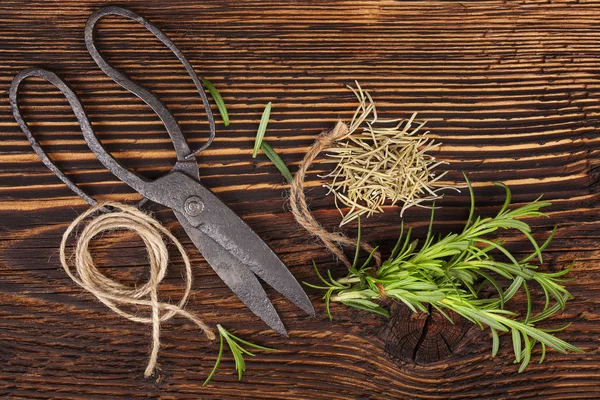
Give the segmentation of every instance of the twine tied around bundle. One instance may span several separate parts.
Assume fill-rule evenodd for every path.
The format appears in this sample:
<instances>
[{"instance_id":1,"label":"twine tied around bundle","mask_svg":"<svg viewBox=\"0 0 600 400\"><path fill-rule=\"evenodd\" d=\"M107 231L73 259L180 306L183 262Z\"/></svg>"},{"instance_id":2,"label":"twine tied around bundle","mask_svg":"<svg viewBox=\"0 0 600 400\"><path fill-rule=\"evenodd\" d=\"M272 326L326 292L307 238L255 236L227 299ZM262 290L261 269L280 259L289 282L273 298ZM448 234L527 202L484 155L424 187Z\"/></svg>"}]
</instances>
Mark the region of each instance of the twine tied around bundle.
<instances>
[{"instance_id":1,"label":"twine tied around bundle","mask_svg":"<svg viewBox=\"0 0 600 400\"><path fill-rule=\"evenodd\" d=\"M132 321L152 325L152 348L144 376L148 377L152 374L156 366L160 344L160 325L177 314L188 319L197 325L211 341L215 339L215 334L201 319L184 309L185 304L191 291L192 281L192 274L190 261L181 243L159 222L149 215L132 206L114 202L103 202L89 209L73 221L63 235L60 247L60 261L66 273L78 285L91 293L100 301L117 314ZM130 287L109 278L98 269L89 250L90 242L101 233L116 230L127 230L136 233L143 241L147 250L150 269L150 276L147 282L140 286ZM165 238L174 244L181 255L185 265L185 289L181 300L176 304L161 302L158 295L158 287L165 276L169 260L167 245ZM67 256L67 241L76 228L88 218L89 220L79 235L73 253ZM138 306L151 308L151 315L147 317L136 315L130 312L123 310L122 306Z\"/></svg>"},{"instance_id":2,"label":"twine tied around bundle","mask_svg":"<svg viewBox=\"0 0 600 400\"><path fill-rule=\"evenodd\" d=\"M339 119L333 129L321 133L302 160L290 188L290 204L292 212L297 222L313 235L318 237L333 254L349 268L351 264L339 246L356 246L355 241L341 234L327 231L317 222L308 209L304 192L306 172L320 153L326 149L328 156L337 161L334 170L322 177L333 177L333 182L324 185L335 195L336 207L342 215L341 226L363 215L369 216L383 211L383 204L394 205L398 202L402 203L400 215L409 207L418 206L441 198L439 192L448 189L458 190L458 186L439 183L448 171L437 174L432 170L446 162L437 160L427 152L437 148L442 144L426 136L428 132L418 134L426 121L421 122L412 128L416 113L408 119L383 120L379 118L374 100L355 80L356 87L346 86L353 92L359 103L348 125ZM370 245L361 241L358 245L367 252L372 253L378 267L381 267L381 254ZM344 210L338 206L338 200L349 209Z\"/></svg>"},{"instance_id":3,"label":"twine tied around bundle","mask_svg":"<svg viewBox=\"0 0 600 400\"><path fill-rule=\"evenodd\" d=\"M311 213L308 207L304 191L306 174L316 158L323 150L329 147L337 140L341 139L349 133L348 127L343 121L339 120L332 130L322 132L306 154L300 164L299 169L295 176L290 188L290 205L292 213L298 223L310 233L320 239L325 245L346 267L350 268L352 264L346 256L339 246L356 246L356 241L340 233L335 233L327 231L314 217ZM382 264L381 255L374 247L367 243L360 241L360 247L369 253L372 253L378 267Z\"/></svg>"}]
</instances>

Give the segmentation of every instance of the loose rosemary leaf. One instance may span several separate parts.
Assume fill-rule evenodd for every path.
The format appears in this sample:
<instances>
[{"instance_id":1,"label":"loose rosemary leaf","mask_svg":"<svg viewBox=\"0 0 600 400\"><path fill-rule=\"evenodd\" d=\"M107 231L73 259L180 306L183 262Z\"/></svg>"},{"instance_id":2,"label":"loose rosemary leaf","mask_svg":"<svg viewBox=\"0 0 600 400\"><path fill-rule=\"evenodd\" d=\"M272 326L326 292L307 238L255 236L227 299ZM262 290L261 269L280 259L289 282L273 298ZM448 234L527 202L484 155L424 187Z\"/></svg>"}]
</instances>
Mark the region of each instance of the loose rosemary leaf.
<instances>
[{"instance_id":1,"label":"loose rosemary leaf","mask_svg":"<svg viewBox=\"0 0 600 400\"><path fill-rule=\"evenodd\" d=\"M224 350L224 344L226 342L234 358L235 364L235 368L238 373L238 380L242 380L242 373L246 370L246 366L244 358L244 354L250 356L254 356L256 355L241 346L244 345L251 348L267 351L277 351L276 349L260 346L242 339L234 335L229 332L219 324L216 325L220 336L220 345L218 355L214 366L209 375L204 382L202 386L206 386L213 377L220 364Z\"/></svg>"},{"instance_id":2,"label":"loose rosemary leaf","mask_svg":"<svg viewBox=\"0 0 600 400\"><path fill-rule=\"evenodd\" d=\"M256 158L258 151L261 147L268 123L270 115L272 104L270 101L265 108L263 112L257 133L252 158Z\"/></svg>"},{"instance_id":3,"label":"loose rosemary leaf","mask_svg":"<svg viewBox=\"0 0 600 400\"><path fill-rule=\"evenodd\" d=\"M216 104L225 126L229 126L230 122L227 110L224 102L219 92L215 87L209 80L205 78L201 78L203 84L207 89L210 93Z\"/></svg>"},{"instance_id":4,"label":"loose rosemary leaf","mask_svg":"<svg viewBox=\"0 0 600 400\"><path fill-rule=\"evenodd\" d=\"M284 162L275 151L267 142L263 140L260 147L268 158L269 158L281 173L286 180L291 184L293 180L293 176Z\"/></svg>"}]
</instances>

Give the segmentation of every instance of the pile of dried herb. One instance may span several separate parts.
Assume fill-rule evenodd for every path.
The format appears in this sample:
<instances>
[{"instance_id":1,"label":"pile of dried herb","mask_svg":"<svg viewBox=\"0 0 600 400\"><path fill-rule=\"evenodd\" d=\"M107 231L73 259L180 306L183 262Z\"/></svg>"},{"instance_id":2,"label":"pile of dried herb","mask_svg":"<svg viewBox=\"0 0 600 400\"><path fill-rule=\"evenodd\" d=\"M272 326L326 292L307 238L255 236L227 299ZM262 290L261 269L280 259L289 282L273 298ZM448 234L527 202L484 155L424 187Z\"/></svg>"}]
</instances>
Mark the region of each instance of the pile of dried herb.
<instances>
[{"instance_id":1,"label":"pile of dried herb","mask_svg":"<svg viewBox=\"0 0 600 400\"><path fill-rule=\"evenodd\" d=\"M340 225L344 225L363 215L368 217L375 213L382 213L384 205L401 205L401 217L406 209L439 199L441 190L455 187L438 183L447 173L436 174L435 168L446 162L436 160L430 153L442 144L428 137L428 132L420 132L427 121L415 122L416 112L408 119L382 120L378 116L375 104L369 93L356 82L357 89L348 86L358 99L359 103L348 129L348 133L332 147L326 150L328 156L336 162L334 170L326 176L333 179L325 185L335 196L336 205L343 218ZM339 208L338 202L342 203L346 208Z\"/></svg>"}]
</instances>

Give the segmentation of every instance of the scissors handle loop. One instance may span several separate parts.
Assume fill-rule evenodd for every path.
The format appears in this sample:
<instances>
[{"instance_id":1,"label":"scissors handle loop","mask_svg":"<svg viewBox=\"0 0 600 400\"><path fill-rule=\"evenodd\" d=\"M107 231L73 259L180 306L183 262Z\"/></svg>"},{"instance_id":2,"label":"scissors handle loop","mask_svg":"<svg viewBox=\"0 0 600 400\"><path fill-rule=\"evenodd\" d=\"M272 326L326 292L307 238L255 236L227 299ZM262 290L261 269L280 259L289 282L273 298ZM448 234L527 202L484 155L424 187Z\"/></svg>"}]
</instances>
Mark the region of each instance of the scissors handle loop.
<instances>
[{"instance_id":1,"label":"scissors handle loop","mask_svg":"<svg viewBox=\"0 0 600 400\"><path fill-rule=\"evenodd\" d=\"M214 118L205 92L200 81L193 68L183 54L165 33L153 24L141 16L125 8L114 6L110 6L99 9L88 18L85 28L85 43L89 53L99 67L108 76L115 82L138 97L154 110L163 123L173 142L176 152L178 161L185 161L191 159L211 144L214 139L216 132ZM162 102L149 90L136 83L130 78L107 62L97 48L95 41L95 27L99 20L108 15L118 15L135 21L143 26L173 52L183 65L194 84L202 100L209 124L210 133L207 142L197 150L191 151L184 137L178 124L172 114Z\"/></svg>"},{"instance_id":2,"label":"scissors handle loop","mask_svg":"<svg viewBox=\"0 0 600 400\"><path fill-rule=\"evenodd\" d=\"M38 68L34 68L21 71L14 77L9 90L9 99L14 117L35 152L46 166L62 181L72 190L86 201L93 206L97 205L97 201L83 191L61 171L55 163L50 159L34 136L25 120L23 118L18 105L18 91L20 86L25 79L31 77L37 77L42 78L50 83L63 93L72 108L79 123L82 131L88 130L92 130L91 125L83 107L79 99L70 87L58 76L54 73L50 71Z\"/></svg>"},{"instance_id":3,"label":"scissors handle loop","mask_svg":"<svg viewBox=\"0 0 600 400\"><path fill-rule=\"evenodd\" d=\"M198 167L193 157L211 144L215 136L215 121L207 97L200 81L186 58L170 39L158 28L142 17L129 10L120 7L110 6L98 10L89 17L85 29L85 42L91 56L104 73L125 89L134 94L147 104L161 119L173 143L176 153L177 161L173 170L185 172L193 176L198 176ZM108 63L97 49L94 38L96 23L105 15L117 15L131 19L141 24L171 50L182 63L195 85L204 105L210 128L209 138L201 148L192 152L175 118L163 103L149 90L138 84ZM95 200L75 185L46 154L24 120L18 105L18 93L20 85L27 77L38 77L44 79L61 91L69 103L80 125L82 133L87 144L102 164L121 180L143 195L152 192L151 181L127 169L108 152L97 137L78 97L72 89L55 73L41 68L34 68L22 71L16 75L11 84L9 92L9 98L14 117L36 153L47 167L59 177L67 186L91 205L98 204Z\"/></svg>"}]
</instances>

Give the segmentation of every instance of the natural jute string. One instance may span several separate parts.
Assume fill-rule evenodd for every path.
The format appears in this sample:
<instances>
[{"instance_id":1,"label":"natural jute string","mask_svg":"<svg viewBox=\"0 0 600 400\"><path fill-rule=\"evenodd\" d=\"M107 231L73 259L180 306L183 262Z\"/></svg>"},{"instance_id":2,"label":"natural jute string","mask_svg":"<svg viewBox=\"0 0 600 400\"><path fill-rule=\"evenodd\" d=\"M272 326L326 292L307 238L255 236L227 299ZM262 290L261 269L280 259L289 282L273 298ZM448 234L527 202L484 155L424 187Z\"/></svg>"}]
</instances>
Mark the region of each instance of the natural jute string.
<instances>
[{"instance_id":1,"label":"natural jute string","mask_svg":"<svg viewBox=\"0 0 600 400\"><path fill-rule=\"evenodd\" d=\"M335 256L349 268L353 265L340 248L339 245L352 246L356 246L356 241L347 237L341 233L333 233L328 231L319 224L311 213L308 207L304 191L304 182L306 173L316 158L324 149L329 147L337 140L342 138L349 133L348 126L339 119L333 130L322 132L304 157L295 176L290 189L290 206L293 214L297 222L313 235L318 237ZM378 266L381 266L381 254L366 242L360 242L360 247L369 253L374 252L373 256Z\"/></svg>"},{"instance_id":2,"label":"natural jute string","mask_svg":"<svg viewBox=\"0 0 600 400\"><path fill-rule=\"evenodd\" d=\"M191 291L192 277L190 261L181 243L164 227L155 219L132 206L113 202L107 202L94 206L74 220L64 233L60 248L60 260L65 271L74 282L94 295L99 300L117 314L132 321L152 325L152 348L145 372L146 377L151 376L156 365L160 343L160 323L171 318L176 314L186 317L202 329L208 339L215 340L215 334L203 321L183 308ZM96 266L89 250L89 243L101 233L116 230L128 230L137 233L146 245L150 268L150 278L146 283L138 287L130 287L109 278L101 273ZM164 237L175 244L183 259L185 266L185 292L177 305L161 302L158 297L158 287L165 276L169 259L167 246ZM74 261L74 271L68 260L66 248L68 239L73 232L87 218L99 212L103 213L91 218L79 236L72 257ZM121 307L125 305L151 307L151 317L142 317L123 310Z\"/></svg>"}]
</instances>

